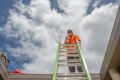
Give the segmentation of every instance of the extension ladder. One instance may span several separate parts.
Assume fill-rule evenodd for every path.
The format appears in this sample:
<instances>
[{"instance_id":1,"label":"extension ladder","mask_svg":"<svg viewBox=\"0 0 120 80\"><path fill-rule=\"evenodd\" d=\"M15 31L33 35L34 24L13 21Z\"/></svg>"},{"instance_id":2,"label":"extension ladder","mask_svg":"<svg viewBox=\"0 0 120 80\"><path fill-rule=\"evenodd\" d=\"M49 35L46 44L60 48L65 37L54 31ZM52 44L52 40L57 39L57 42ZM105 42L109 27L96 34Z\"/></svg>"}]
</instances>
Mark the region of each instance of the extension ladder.
<instances>
[{"instance_id":1,"label":"extension ladder","mask_svg":"<svg viewBox=\"0 0 120 80\"><path fill-rule=\"evenodd\" d=\"M57 52L56 59L54 67L54 71L53 73L52 80L92 80L91 76L88 70L87 66L83 57L81 53L80 44L81 43L71 44L61 44L59 41L58 43L58 47ZM81 69L81 71L79 72L75 72L61 73L58 71L60 67L65 67L65 66L69 69L70 66L75 66L75 69L78 65ZM63 59L60 57L66 57L66 58L70 56L73 57L77 57L79 58L71 59ZM76 48L70 48L74 46ZM68 46L70 47L66 49L67 46Z\"/></svg>"}]
</instances>

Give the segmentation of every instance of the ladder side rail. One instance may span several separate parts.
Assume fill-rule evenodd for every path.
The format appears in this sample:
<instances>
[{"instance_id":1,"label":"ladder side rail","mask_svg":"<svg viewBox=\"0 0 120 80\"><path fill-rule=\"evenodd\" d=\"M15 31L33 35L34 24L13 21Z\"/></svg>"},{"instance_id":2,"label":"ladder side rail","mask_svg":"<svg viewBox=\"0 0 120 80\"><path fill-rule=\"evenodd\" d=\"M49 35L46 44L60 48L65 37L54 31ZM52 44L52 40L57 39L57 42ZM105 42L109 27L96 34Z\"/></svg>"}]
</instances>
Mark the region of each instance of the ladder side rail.
<instances>
[{"instance_id":1,"label":"ladder side rail","mask_svg":"<svg viewBox=\"0 0 120 80\"><path fill-rule=\"evenodd\" d=\"M58 46L57 51L56 60L54 66L54 70L52 78L52 80L56 80L57 78L56 77L58 69L58 65L57 67L58 63L58 61L60 52L60 48L61 44L62 43L58 42Z\"/></svg>"},{"instance_id":2,"label":"ladder side rail","mask_svg":"<svg viewBox=\"0 0 120 80\"><path fill-rule=\"evenodd\" d=\"M78 41L76 44L77 49L81 59L81 61L83 65L82 67L84 68L87 74L88 80L92 80L91 76L86 63L84 58L82 54L81 55L80 44Z\"/></svg>"}]
</instances>

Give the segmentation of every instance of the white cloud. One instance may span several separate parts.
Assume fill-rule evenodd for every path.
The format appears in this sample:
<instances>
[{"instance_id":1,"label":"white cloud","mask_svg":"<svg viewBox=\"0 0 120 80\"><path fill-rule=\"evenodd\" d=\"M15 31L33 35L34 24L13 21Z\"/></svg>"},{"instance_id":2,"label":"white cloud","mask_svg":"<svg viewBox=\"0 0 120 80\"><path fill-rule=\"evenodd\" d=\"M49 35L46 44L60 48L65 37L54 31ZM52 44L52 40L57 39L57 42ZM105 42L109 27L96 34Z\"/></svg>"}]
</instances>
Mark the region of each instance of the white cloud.
<instances>
[{"instance_id":1,"label":"white cloud","mask_svg":"<svg viewBox=\"0 0 120 80\"><path fill-rule=\"evenodd\" d=\"M65 13L65 14L58 13L54 10L50 10L50 4L49 0L32 0L30 4L31 5L26 6L24 5L20 2L17 3L16 6L19 11L12 10L10 11L10 15L8 20L7 23L3 29L0 29L0 32L2 32L9 38L21 38L15 42L20 44L20 46L13 48L10 46L8 46L7 50L13 54L10 54L19 58L23 57L22 55L24 54L33 60L29 63L27 63L23 64L24 69L22 69L26 72L33 73L51 73L53 70L57 46L56 41L60 40L63 41L66 34L66 30L69 28L73 29L73 31L77 34L81 36L82 42L82 46L85 58L87 62L89 68L91 72L99 72L99 70L105 51L105 50L108 40L114 21L117 9L117 6L112 4L105 5L99 8L95 8L91 14L87 15L86 14L87 8L89 4L89 0L75 0L77 1L69 0L59 0L59 4L61 9L64 9ZM27 15L28 16L30 17L28 19Z\"/></svg>"},{"instance_id":2,"label":"white cloud","mask_svg":"<svg viewBox=\"0 0 120 80\"><path fill-rule=\"evenodd\" d=\"M81 26L80 30L81 28L81 36L84 40L83 41L83 45L84 55L88 64L89 68L91 71L92 72L99 72L102 62L105 52L109 38L111 33L115 18L118 6L117 8L117 6L112 4L110 4L102 6L99 8L94 9L92 13L84 18L85 19L81 22L80 26ZM95 67L93 69L93 66L97 66Z\"/></svg>"}]
</instances>

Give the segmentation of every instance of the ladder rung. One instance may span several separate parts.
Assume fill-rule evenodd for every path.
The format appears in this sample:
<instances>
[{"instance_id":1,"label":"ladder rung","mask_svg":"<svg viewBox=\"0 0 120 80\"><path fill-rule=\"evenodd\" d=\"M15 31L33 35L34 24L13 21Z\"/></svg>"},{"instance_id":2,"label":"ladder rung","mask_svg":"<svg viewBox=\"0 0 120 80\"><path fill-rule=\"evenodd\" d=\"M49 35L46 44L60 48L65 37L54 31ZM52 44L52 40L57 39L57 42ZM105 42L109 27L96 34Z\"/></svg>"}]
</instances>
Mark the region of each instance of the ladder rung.
<instances>
[{"instance_id":1,"label":"ladder rung","mask_svg":"<svg viewBox=\"0 0 120 80\"><path fill-rule=\"evenodd\" d=\"M61 54L58 56L68 56L65 54Z\"/></svg>"},{"instance_id":2,"label":"ladder rung","mask_svg":"<svg viewBox=\"0 0 120 80\"><path fill-rule=\"evenodd\" d=\"M75 48L72 48L68 47L70 48L62 47L64 48L60 48L60 50L75 50Z\"/></svg>"},{"instance_id":3,"label":"ladder rung","mask_svg":"<svg viewBox=\"0 0 120 80\"><path fill-rule=\"evenodd\" d=\"M57 80L86 80L86 77L57 77Z\"/></svg>"},{"instance_id":4,"label":"ladder rung","mask_svg":"<svg viewBox=\"0 0 120 80\"><path fill-rule=\"evenodd\" d=\"M66 56L71 57L79 57L79 54L67 54L69 55L64 54L60 54L60 56L64 56L68 57Z\"/></svg>"},{"instance_id":5,"label":"ladder rung","mask_svg":"<svg viewBox=\"0 0 120 80\"><path fill-rule=\"evenodd\" d=\"M58 66L81 66L81 64L79 63L65 63L67 64L62 63L58 63Z\"/></svg>"},{"instance_id":6,"label":"ladder rung","mask_svg":"<svg viewBox=\"0 0 120 80\"><path fill-rule=\"evenodd\" d=\"M80 60L69 60L66 62L78 63L80 63Z\"/></svg>"},{"instance_id":7,"label":"ladder rung","mask_svg":"<svg viewBox=\"0 0 120 80\"><path fill-rule=\"evenodd\" d=\"M72 65L71 64L76 64L76 63L80 64L80 61L75 61L77 62L73 61L68 61L70 62L57 62L61 65L62 64L68 65L66 64L70 65L68 64ZM75 66L76 65L74 65L74 66Z\"/></svg>"},{"instance_id":8,"label":"ladder rung","mask_svg":"<svg viewBox=\"0 0 120 80\"><path fill-rule=\"evenodd\" d=\"M65 50L60 50L61 53L78 53L78 51L76 50L67 50L69 51Z\"/></svg>"},{"instance_id":9,"label":"ladder rung","mask_svg":"<svg viewBox=\"0 0 120 80\"><path fill-rule=\"evenodd\" d=\"M77 77L82 76L86 76L86 73L84 72L80 72L78 73L57 73L57 76L60 77Z\"/></svg>"},{"instance_id":10,"label":"ladder rung","mask_svg":"<svg viewBox=\"0 0 120 80\"><path fill-rule=\"evenodd\" d=\"M71 50L64 49L60 49L60 51L66 52L73 51L78 51L75 49L69 49Z\"/></svg>"},{"instance_id":11,"label":"ladder rung","mask_svg":"<svg viewBox=\"0 0 120 80\"><path fill-rule=\"evenodd\" d=\"M77 46L74 44L62 44L60 45L65 47L68 46Z\"/></svg>"},{"instance_id":12,"label":"ladder rung","mask_svg":"<svg viewBox=\"0 0 120 80\"><path fill-rule=\"evenodd\" d=\"M68 54L67 56L79 57L79 54Z\"/></svg>"},{"instance_id":13,"label":"ladder rung","mask_svg":"<svg viewBox=\"0 0 120 80\"><path fill-rule=\"evenodd\" d=\"M62 59L60 60L58 61L60 62L80 62L80 59Z\"/></svg>"}]
</instances>

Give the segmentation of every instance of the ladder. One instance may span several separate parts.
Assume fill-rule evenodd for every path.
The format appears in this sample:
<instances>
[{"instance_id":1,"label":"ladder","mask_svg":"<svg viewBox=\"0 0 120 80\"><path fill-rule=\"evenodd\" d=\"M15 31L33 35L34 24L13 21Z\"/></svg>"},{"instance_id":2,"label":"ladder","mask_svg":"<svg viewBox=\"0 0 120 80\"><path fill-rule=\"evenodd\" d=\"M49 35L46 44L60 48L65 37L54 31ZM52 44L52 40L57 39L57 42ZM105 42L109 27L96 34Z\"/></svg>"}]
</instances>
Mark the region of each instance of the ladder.
<instances>
[{"instance_id":1,"label":"ladder","mask_svg":"<svg viewBox=\"0 0 120 80\"><path fill-rule=\"evenodd\" d=\"M81 53L80 45L81 44L77 42L76 44L61 44L59 41L58 43L58 47L57 51L56 60L54 66L54 70L52 78L52 80L92 80L91 76L88 70L87 66L83 57ZM60 67L65 67L69 68L71 66L75 66L75 70L77 67L78 66L79 66L81 70L82 71L76 72L76 71L74 72L60 73L59 70ZM63 59L60 57L67 57L65 58L69 57L73 57L76 59ZM74 46L76 48L70 48ZM70 47L66 49L67 46L68 46Z\"/></svg>"}]
</instances>

